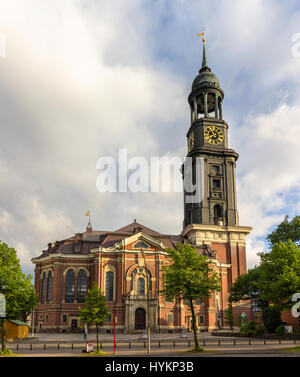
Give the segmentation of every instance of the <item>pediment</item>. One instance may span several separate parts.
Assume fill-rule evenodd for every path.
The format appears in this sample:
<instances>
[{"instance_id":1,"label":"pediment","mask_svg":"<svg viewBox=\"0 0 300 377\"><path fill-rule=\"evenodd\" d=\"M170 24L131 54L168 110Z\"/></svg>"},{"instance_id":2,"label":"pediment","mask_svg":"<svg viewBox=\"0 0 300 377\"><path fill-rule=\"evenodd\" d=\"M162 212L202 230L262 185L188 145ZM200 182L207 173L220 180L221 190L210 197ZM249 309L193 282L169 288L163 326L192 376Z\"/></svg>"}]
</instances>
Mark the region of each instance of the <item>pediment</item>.
<instances>
[{"instance_id":1,"label":"pediment","mask_svg":"<svg viewBox=\"0 0 300 377\"><path fill-rule=\"evenodd\" d=\"M142 232L140 232L124 239L120 242L116 243L114 249L123 249L135 251L141 250L148 251L154 251L152 252L163 250L167 247L161 242L161 241L146 234Z\"/></svg>"}]
</instances>

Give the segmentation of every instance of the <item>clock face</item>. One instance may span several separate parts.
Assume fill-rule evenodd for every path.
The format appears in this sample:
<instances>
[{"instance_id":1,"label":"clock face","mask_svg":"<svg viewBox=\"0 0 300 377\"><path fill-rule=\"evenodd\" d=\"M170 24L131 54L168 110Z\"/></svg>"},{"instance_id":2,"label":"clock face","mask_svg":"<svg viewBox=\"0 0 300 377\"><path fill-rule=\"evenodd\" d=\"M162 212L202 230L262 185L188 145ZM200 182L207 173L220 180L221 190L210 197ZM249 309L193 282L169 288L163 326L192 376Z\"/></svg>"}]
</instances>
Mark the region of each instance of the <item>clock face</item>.
<instances>
[{"instance_id":1,"label":"clock face","mask_svg":"<svg viewBox=\"0 0 300 377\"><path fill-rule=\"evenodd\" d=\"M192 132L189 137L188 140L188 151L191 151L192 147L193 149L194 143L194 133Z\"/></svg>"},{"instance_id":2,"label":"clock face","mask_svg":"<svg viewBox=\"0 0 300 377\"><path fill-rule=\"evenodd\" d=\"M205 131L204 136L206 141L211 144L213 145L217 145L223 142L224 138L224 135L222 131L219 127L215 126L210 126L205 129Z\"/></svg>"}]
</instances>

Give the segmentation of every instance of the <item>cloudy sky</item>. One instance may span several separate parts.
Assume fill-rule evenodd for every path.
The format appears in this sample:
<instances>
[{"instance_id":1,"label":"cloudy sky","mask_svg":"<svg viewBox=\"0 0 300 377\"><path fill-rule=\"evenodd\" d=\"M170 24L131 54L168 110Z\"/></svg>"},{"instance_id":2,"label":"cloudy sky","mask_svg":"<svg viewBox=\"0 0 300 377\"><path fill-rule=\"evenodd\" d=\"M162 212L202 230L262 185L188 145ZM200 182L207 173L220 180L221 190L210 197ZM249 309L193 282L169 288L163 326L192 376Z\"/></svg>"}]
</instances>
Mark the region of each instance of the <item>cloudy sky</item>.
<instances>
[{"instance_id":1,"label":"cloudy sky","mask_svg":"<svg viewBox=\"0 0 300 377\"><path fill-rule=\"evenodd\" d=\"M85 230L87 223L86 211L90 209L93 229L114 230L134 220L165 233L179 234L182 228L183 206L182 193L101 193L96 189L97 161L102 156L116 157L120 148L127 148L128 157L141 156L150 161L151 156L185 157L186 151L186 134L191 120L187 100L192 82L201 65L201 39L195 35L206 29L208 64L219 78L225 94L223 114L229 125L229 144L240 154L237 169L240 224L254 227L248 241L248 268L258 262L256 253L266 249L265 236L288 214L291 218L300 212L300 153L300 6L297 0L280 1L276 0L125 0L0 0L0 239L17 249L24 272L33 273L32 257L38 256L47 244Z\"/></svg>"}]
</instances>

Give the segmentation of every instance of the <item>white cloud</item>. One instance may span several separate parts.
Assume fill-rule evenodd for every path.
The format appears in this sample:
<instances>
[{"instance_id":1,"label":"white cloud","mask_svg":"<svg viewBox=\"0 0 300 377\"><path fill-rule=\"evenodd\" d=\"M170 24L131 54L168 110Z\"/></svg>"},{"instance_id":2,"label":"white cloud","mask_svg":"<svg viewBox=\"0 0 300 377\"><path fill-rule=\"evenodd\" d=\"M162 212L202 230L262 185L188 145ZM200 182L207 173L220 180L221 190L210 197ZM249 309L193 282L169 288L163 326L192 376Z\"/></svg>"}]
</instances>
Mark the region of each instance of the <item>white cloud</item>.
<instances>
[{"instance_id":1,"label":"white cloud","mask_svg":"<svg viewBox=\"0 0 300 377\"><path fill-rule=\"evenodd\" d=\"M271 228L280 223L284 217L283 211L290 211L288 201L291 190L300 193L300 164L299 145L298 141L300 137L300 105L290 106L285 103L270 113L248 118L242 128L236 133L236 137L240 139L240 146L242 154L239 166L241 174L238 184L238 189L240 220L242 224L253 226L252 242L257 243L254 238L263 236L269 233ZM249 261L253 260L255 248L251 245L248 254ZM293 204L299 207L299 202Z\"/></svg>"},{"instance_id":2,"label":"white cloud","mask_svg":"<svg viewBox=\"0 0 300 377\"><path fill-rule=\"evenodd\" d=\"M139 155L148 159L152 156L175 155L183 157L186 145L185 136L189 126L188 90L197 70L184 74L176 70L179 66L200 67L201 49L195 34L206 28L208 36L208 60L226 87L225 95L234 101L239 100L245 104L246 114L256 112L262 101L270 105L247 118L240 130L235 123L229 124L232 144L240 154L238 191L240 224L254 226L250 240L248 261L255 261L256 248L263 247L259 238L282 219L282 212L288 207L289 189L299 190L299 158L297 154L299 135L299 92L293 90L293 104L289 103L290 88L283 85L299 80L300 61L291 57L291 35L298 31L299 12L292 12L284 4L273 1L252 1L245 4L234 0L219 1L209 6L196 1L154 2L146 8L139 0L106 2L54 0L50 2L12 0L0 3L0 32L5 35L7 57L0 60L0 93L1 135L5 141L0 148L0 236L23 250L21 258L27 264L30 256L37 256L46 243L59 238L64 238L85 227L85 210L92 209L92 221L95 228L116 229L134 218L160 231L174 233L181 230L183 215L182 198L180 194L110 195L100 195L96 190L96 161L101 155L116 156L119 147L127 147L129 157ZM240 114L240 108L228 101L224 105L224 114ZM263 98L266 88L271 88L272 96ZM274 101L279 99L280 105L274 109Z\"/></svg>"}]
</instances>

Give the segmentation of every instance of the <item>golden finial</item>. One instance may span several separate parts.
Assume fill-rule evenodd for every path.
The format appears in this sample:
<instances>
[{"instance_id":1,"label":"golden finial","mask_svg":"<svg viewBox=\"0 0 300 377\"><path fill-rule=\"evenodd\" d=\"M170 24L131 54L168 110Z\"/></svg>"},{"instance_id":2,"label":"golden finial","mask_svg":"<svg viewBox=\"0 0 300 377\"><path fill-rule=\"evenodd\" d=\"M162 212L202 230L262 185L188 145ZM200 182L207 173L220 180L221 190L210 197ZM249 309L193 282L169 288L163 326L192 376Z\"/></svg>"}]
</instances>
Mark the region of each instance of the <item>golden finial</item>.
<instances>
[{"instance_id":1,"label":"golden finial","mask_svg":"<svg viewBox=\"0 0 300 377\"><path fill-rule=\"evenodd\" d=\"M205 35L205 31L199 34L197 34L198 37L203 36L202 42L203 40L203 45L205 45L206 41Z\"/></svg>"}]
</instances>

